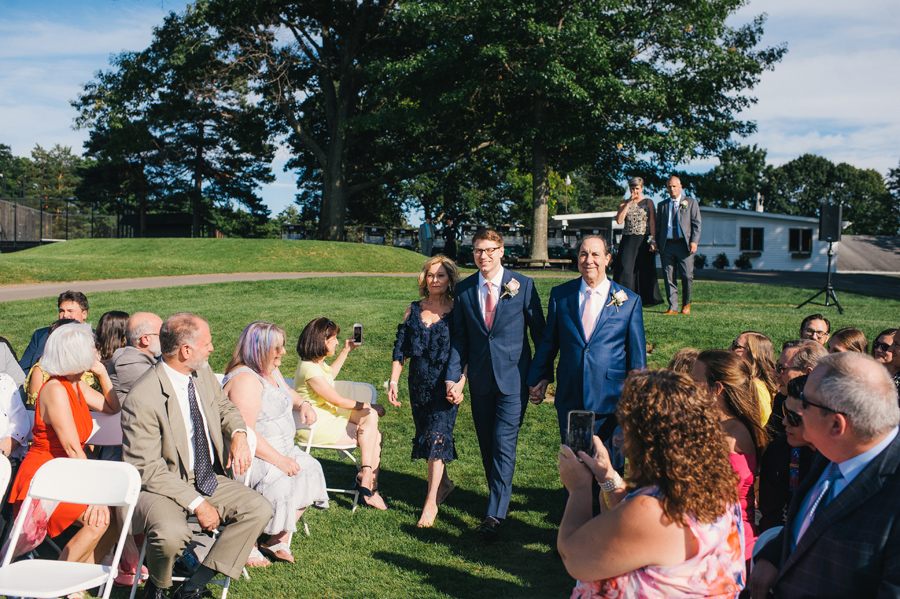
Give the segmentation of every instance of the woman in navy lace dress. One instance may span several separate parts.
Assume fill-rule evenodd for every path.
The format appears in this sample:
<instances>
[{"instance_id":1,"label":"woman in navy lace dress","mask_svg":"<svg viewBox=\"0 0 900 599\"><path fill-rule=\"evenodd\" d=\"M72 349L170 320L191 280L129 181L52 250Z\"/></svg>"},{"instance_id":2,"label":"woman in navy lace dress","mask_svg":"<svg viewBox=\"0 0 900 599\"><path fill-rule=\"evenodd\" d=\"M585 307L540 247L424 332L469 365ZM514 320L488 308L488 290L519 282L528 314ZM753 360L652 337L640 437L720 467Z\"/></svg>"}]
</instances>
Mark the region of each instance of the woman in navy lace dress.
<instances>
[{"instance_id":1,"label":"woman in navy lace dress","mask_svg":"<svg viewBox=\"0 0 900 599\"><path fill-rule=\"evenodd\" d=\"M442 254L427 260L418 278L419 291L423 299L410 305L398 330L393 355L393 362L388 392L390 402L398 408L398 380L406 359L410 359L409 382L410 403L415 426L415 436L413 440L412 459L424 459L428 461L428 491L422 514L417 525L426 528L432 526L438 510L437 505L443 502L455 486L446 473L445 464L456 458L453 433L458 407L447 399L445 377L452 334L450 313L453 307L452 292L459 280L458 270L454 262Z\"/></svg>"}]
</instances>

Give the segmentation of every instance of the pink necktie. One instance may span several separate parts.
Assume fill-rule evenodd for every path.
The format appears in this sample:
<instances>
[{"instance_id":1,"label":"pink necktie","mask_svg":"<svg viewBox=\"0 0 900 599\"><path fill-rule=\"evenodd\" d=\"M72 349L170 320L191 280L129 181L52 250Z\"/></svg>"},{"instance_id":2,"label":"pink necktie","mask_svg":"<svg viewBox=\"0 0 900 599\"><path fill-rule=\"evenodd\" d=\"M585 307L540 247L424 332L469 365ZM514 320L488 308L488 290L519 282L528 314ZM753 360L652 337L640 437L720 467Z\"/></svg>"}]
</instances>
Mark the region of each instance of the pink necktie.
<instances>
[{"instance_id":1,"label":"pink necktie","mask_svg":"<svg viewBox=\"0 0 900 599\"><path fill-rule=\"evenodd\" d=\"M485 300L485 322L488 330L491 330L493 324L496 308L496 300L492 291L492 283L489 281L484 284L487 286L487 296Z\"/></svg>"},{"instance_id":2,"label":"pink necktie","mask_svg":"<svg viewBox=\"0 0 900 599\"><path fill-rule=\"evenodd\" d=\"M587 295L585 299L582 314L582 322L586 340L590 340L600 309L596 291L593 289L588 289L586 293Z\"/></svg>"}]
</instances>

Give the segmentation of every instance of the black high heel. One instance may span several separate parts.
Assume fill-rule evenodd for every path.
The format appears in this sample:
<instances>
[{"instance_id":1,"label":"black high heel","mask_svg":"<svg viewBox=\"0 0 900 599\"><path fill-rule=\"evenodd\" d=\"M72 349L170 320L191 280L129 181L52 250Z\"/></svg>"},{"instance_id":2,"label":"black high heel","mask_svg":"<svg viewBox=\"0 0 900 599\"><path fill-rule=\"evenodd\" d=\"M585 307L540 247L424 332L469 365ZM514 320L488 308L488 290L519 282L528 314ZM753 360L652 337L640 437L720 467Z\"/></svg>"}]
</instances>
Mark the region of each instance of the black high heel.
<instances>
[{"instance_id":1,"label":"black high heel","mask_svg":"<svg viewBox=\"0 0 900 599\"><path fill-rule=\"evenodd\" d=\"M367 468L372 469L372 467L364 465L360 467L360 472L356 476L352 488L359 491L360 495L364 497L370 497L373 495L373 491L371 489L361 486L361 474L362 469Z\"/></svg>"}]
</instances>

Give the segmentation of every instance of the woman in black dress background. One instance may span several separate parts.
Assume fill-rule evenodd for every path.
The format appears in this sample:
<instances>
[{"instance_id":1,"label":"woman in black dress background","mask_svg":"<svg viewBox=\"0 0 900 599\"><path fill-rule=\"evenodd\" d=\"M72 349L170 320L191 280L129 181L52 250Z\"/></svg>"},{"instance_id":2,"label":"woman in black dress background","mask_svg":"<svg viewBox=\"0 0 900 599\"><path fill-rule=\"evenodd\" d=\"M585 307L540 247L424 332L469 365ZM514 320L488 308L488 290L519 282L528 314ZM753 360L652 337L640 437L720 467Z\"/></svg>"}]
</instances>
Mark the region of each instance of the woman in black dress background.
<instances>
[{"instance_id":1,"label":"woman in black dress background","mask_svg":"<svg viewBox=\"0 0 900 599\"><path fill-rule=\"evenodd\" d=\"M622 201L618 209L616 222L625 226L614 265L614 281L639 295L644 306L660 305L663 301L658 285L655 256L655 209L652 200L643 196L643 178L635 177L629 180L630 198Z\"/></svg>"},{"instance_id":2,"label":"woman in black dress background","mask_svg":"<svg viewBox=\"0 0 900 599\"><path fill-rule=\"evenodd\" d=\"M415 426L412 453L412 459L424 459L428 461L428 490L423 512L416 526L424 528L431 527L438 512L437 505L443 502L455 486L447 474L445 464L456 458L453 433L458 407L447 399L445 380L452 330L451 312L453 305L452 292L460 278L456 264L444 255L437 255L428 260L418 278L419 293L424 299L410 304L398 329L387 396L392 404L398 408L398 381L406 358L410 359L409 382L410 403Z\"/></svg>"}]
</instances>

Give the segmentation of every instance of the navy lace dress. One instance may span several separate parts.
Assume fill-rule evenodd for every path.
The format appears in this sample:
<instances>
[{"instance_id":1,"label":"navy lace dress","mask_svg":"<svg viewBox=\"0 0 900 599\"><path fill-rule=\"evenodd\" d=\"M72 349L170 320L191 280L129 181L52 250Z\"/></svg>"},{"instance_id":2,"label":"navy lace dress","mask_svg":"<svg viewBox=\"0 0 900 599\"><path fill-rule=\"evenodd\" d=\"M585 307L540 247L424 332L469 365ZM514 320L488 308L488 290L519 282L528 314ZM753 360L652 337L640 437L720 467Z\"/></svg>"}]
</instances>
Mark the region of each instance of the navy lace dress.
<instances>
[{"instance_id":1,"label":"navy lace dress","mask_svg":"<svg viewBox=\"0 0 900 599\"><path fill-rule=\"evenodd\" d=\"M412 450L412 459L436 459L449 462L457 457L453 434L458 406L449 402L446 398L445 376L452 334L450 312L435 323L428 327L422 322L420 302L413 302L410 307L410 313L406 321L399 325L392 360L403 362L409 358L409 387L410 401L415 428Z\"/></svg>"}]
</instances>

